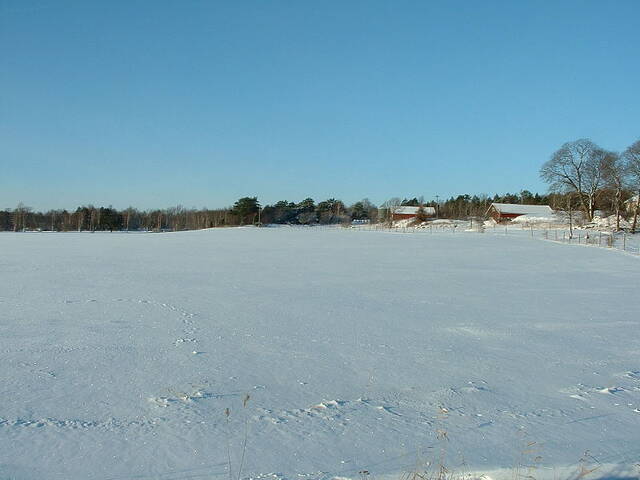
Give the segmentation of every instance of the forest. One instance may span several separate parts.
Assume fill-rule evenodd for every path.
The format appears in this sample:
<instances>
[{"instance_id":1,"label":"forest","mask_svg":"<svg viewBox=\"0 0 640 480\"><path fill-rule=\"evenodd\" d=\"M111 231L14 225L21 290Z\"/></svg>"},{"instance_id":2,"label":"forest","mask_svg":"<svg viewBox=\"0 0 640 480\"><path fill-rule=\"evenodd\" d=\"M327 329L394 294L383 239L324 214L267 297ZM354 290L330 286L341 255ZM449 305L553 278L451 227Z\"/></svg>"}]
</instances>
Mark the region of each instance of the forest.
<instances>
[{"instance_id":1,"label":"forest","mask_svg":"<svg viewBox=\"0 0 640 480\"><path fill-rule=\"evenodd\" d=\"M549 185L549 192L541 194L522 189L519 193L460 195L444 200L437 199L425 200L424 196L392 197L378 206L366 198L347 206L342 200L331 198L317 202L310 197L297 202L284 200L262 206L257 196L240 198L232 206L218 209L186 208L182 205L161 209L142 210L132 207L117 209L111 206L82 205L73 210L57 210L37 211L20 202L15 208L0 209L0 231L176 231L246 225L285 224L295 225L342 224L358 221L375 223L390 221L390 211L399 206L434 206L439 218L463 219L484 217L492 202L543 205L549 205L552 209L562 211L581 211L587 221L592 220L597 211L604 215L616 215L618 219L627 216L632 222L632 231L636 230L640 204L636 199L632 209L626 208L629 199L640 196L640 139L622 153L604 150L586 138L563 144L540 168L540 178Z\"/></svg>"}]
</instances>

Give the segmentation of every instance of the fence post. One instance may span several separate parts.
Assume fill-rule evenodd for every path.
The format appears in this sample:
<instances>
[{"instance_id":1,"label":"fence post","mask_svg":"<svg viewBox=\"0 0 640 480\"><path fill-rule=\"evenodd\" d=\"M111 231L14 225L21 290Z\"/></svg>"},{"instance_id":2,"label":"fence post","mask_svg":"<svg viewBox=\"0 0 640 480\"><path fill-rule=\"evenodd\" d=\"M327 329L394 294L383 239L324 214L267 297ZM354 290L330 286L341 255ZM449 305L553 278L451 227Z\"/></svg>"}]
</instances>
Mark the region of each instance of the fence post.
<instances>
[{"instance_id":1,"label":"fence post","mask_svg":"<svg viewBox=\"0 0 640 480\"><path fill-rule=\"evenodd\" d=\"M627 232L623 233L623 251L626 251L626 233Z\"/></svg>"}]
</instances>

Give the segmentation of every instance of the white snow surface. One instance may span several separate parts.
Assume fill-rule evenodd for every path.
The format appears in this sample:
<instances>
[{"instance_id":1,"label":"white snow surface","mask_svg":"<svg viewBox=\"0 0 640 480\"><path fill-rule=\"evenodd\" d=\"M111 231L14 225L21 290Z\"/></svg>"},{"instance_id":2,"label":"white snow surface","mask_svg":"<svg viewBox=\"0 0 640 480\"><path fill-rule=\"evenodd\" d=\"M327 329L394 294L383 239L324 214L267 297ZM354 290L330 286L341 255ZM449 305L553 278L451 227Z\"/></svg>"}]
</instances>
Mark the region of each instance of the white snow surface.
<instances>
[{"instance_id":1,"label":"white snow surface","mask_svg":"<svg viewBox=\"0 0 640 480\"><path fill-rule=\"evenodd\" d=\"M594 216L593 220L582 227L587 228L594 228L600 230L608 230L615 229L616 225L616 215L611 215L607 217ZM619 219L620 228L630 229L632 223L622 218Z\"/></svg>"},{"instance_id":2,"label":"white snow surface","mask_svg":"<svg viewBox=\"0 0 640 480\"><path fill-rule=\"evenodd\" d=\"M495 203L495 202L490 205L495 208L498 212L512 214L522 214L541 217L547 217L554 214L554 212L549 205L533 205L517 204Z\"/></svg>"},{"instance_id":3,"label":"white snow surface","mask_svg":"<svg viewBox=\"0 0 640 480\"><path fill-rule=\"evenodd\" d=\"M520 224L518 223L527 224L560 224L564 224L564 218L552 215L548 217L525 214L517 217L510 221L513 223Z\"/></svg>"},{"instance_id":4,"label":"white snow surface","mask_svg":"<svg viewBox=\"0 0 640 480\"><path fill-rule=\"evenodd\" d=\"M417 215L421 207L417 206L401 206L394 208L393 213L396 214L408 214ZM423 206L422 209L426 215L435 215L436 211L435 207Z\"/></svg>"},{"instance_id":5,"label":"white snow surface","mask_svg":"<svg viewBox=\"0 0 640 480\"><path fill-rule=\"evenodd\" d=\"M527 443L534 442L548 478L577 464L585 449L611 471L630 471L640 458L640 258L603 249L580 248L516 236L446 233L416 235L315 228L235 228L170 234L0 233L0 479L141 479L228 478L228 452L235 480L248 434L242 478L310 479L357 478L363 469L375 476L396 478L420 461L437 460L443 454L436 430L447 430L446 463L453 471L510 472Z\"/></svg>"}]
</instances>

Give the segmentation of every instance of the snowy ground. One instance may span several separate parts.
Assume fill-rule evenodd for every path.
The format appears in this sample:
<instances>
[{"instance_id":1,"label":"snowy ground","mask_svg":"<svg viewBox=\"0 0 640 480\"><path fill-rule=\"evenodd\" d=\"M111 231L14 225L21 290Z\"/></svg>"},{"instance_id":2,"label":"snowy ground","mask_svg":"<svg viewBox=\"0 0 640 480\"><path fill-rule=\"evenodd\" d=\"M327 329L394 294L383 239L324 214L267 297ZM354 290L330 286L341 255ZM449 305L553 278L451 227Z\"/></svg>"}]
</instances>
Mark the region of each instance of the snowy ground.
<instances>
[{"instance_id":1,"label":"snowy ground","mask_svg":"<svg viewBox=\"0 0 640 480\"><path fill-rule=\"evenodd\" d=\"M228 442L235 480L247 427L247 445L242 477L301 479L359 478L364 468L373 476L396 475L426 461L442 458L455 471L491 472L539 459L538 477L557 477L562 468L574 469L586 449L604 465L595 477L611 471L610 479L627 477L640 457L640 257L599 248L582 248L515 235L452 234L414 235L313 228L242 228L168 234L0 233L0 479L139 479L228 478ZM436 430L445 430L449 441L437 439Z\"/></svg>"},{"instance_id":2,"label":"snowy ground","mask_svg":"<svg viewBox=\"0 0 640 480\"><path fill-rule=\"evenodd\" d=\"M362 231L378 231L383 230L396 233L425 234L454 233L479 233L495 235L523 236L545 240L584 246L606 248L623 251L630 254L640 255L640 233L634 235L623 231L616 231L609 227L595 227L596 223L580 226L575 226L572 231L568 224L530 221L535 219L523 219L519 222L520 217L512 222L498 224L492 220L481 222L474 220L459 220L443 219L428 221L418 225L414 225L411 220L402 220L394 223L392 227L382 224L360 225L352 225L351 229Z\"/></svg>"}]
</instances>

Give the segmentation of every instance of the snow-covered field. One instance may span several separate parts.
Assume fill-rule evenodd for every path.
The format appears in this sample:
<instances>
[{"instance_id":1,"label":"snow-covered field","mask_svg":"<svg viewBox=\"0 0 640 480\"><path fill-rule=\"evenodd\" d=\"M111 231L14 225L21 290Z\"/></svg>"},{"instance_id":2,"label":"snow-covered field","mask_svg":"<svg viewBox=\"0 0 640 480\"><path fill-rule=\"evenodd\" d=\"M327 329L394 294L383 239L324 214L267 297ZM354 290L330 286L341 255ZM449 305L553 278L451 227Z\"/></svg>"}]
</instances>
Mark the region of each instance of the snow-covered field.
<instances>
[{"instance_id":1,"label":"snow-covered field","mask_svg":"<svg viewBox=\"0 0 640 480\"><path fill-rule=\"evenodd\" d=\"M283 228L241 228L166 234L0 234L0 479L236 479L244 450L242 477L287 479L349 477L396 475L441 458L454 472L510 472L517 463L539 463L536 478L551 477L575 468L586 449L604 466L591 476L627 477L640 457L640 258L620 252L571 246L521 236L468 234L401 235L345 229Z\"/></svg>"}]
</instances>

